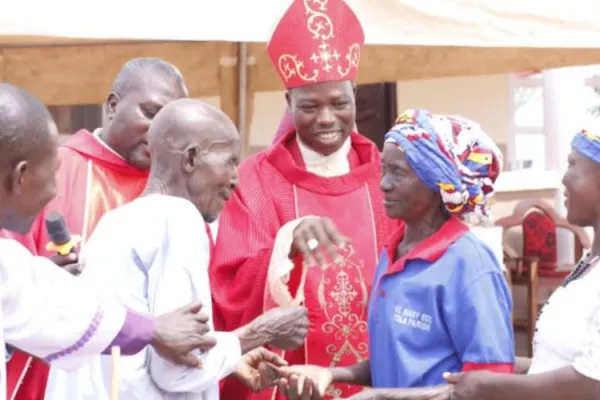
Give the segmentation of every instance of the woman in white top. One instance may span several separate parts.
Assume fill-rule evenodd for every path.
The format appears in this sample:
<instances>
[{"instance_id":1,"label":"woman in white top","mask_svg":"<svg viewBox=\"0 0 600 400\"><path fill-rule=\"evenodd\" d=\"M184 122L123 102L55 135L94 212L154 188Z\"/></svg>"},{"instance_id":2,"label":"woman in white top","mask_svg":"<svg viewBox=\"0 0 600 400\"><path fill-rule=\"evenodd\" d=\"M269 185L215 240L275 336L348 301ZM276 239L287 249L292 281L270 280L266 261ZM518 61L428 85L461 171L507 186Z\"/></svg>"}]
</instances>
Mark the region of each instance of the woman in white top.
<instances>
[{"instance_id":1,"label":"woman in white top","mask_svg":"<svg viewBox=\"0 0 600 400\"><path fill-rule=\"evenodd\" d=\"M566 198L567 220L574 225L594 228L594 241L591 249L580 261L572 273L553 294L546 305L541 310L534 339L534 353L532 359L522 359L517 362L517 369L522 375L509 375L480 372L447 375L447 380L455 385L450 393L450 400L475 400L483 399L522 400L575 400L600 399L600 133L581 131L573 137L568 169L563 178Z\"/></svg>"}]
</instances>

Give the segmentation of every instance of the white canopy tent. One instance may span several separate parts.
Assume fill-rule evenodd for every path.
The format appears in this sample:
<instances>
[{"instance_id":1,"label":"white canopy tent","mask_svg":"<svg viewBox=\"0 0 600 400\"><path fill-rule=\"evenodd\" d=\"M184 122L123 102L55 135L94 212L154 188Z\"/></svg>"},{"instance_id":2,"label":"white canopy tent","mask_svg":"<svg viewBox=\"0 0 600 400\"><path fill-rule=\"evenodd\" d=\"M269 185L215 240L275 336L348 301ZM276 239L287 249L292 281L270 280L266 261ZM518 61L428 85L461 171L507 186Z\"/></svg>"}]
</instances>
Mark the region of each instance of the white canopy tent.
<instances>
[{"instance_id":1,"label":"white canopy tent","mask_svg":"<svg viewBox=\"0 0 600 400\"><path fill-rule=\"evenodd\" d=\"M552 3L536 0L346 0L359 17L364 27L367 44L386 45L409 45L560 48L600 48L600 2L588 0L557 0ZM55 0L47 2L36 0L22 0L4 6L0 18L0 35L53 37L88 39L255 42L266 42L278 19L289 5L291 0L229 0L207 1L171 0L154 7L150 2L138 0L110 0L91 2L72 0ZM327 0L305 0L317 6Z\"/></svg>"},{"instance_id":2,"label":"white canopy tent","mask_svg":"<svg viewBox=\"0 0 600 400\"><path fill-rule=\"evenodd\" d=\"M110 0L87 2L76 0L21 0L4 4L0 16L0 79L27 88L51 105L96 104L103 101L114 75L126 60L139 56L156 56L164 58L178 66L186 77L193 97L220 95L222 108L237 122L243 132L247 124L255 91L282 89L279 79L266 55L264 43L291 0L172 0L154 4L139 0ZM600 2L589 0L555 0L552 4L539 0L347 0L363 24L367 43L361 59L359 82L364 83L463 75L485 74L600 63ZM327 0L302 0L318 4Z\"/></svg>"}]
</instances>

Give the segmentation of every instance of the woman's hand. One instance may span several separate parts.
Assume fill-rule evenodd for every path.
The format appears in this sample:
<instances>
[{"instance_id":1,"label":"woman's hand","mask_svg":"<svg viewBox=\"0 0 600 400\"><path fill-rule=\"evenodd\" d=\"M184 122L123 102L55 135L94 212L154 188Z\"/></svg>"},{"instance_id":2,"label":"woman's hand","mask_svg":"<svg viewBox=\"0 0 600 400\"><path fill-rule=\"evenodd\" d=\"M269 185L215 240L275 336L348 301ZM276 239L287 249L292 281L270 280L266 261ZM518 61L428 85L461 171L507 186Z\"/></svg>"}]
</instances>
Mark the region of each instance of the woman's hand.
<instances>
[{"instance_id":1,"label":"woman's hand","mask_svg":"<svg viewBox=\"0 0 600 400\"><path fill-rule=\"evenodd\" d=\"M282 395L287 397L291 400L322 400L325 396L326 391L333 381L333 377L330 369L312 365L293 365L295 366L277 368L280 374L279 385L279 389Z\"/></svg>"}]
</instances>

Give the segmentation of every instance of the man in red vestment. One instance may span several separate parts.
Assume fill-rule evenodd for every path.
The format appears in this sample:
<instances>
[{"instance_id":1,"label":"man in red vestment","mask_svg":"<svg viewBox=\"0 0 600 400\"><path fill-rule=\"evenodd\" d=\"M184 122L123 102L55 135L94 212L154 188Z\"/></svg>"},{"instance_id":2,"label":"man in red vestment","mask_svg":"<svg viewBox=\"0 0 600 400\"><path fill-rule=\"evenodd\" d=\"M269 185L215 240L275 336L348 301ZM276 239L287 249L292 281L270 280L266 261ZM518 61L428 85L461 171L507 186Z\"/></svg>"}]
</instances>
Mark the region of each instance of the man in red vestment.
<instances>
[{"instance_id":1,"label":"man in red vestment","mask_svg":"<svg viewBox=\"0 0 600 400\"><path fill-rule=\"evenodd\" d=\"M286 352L285 357L291 364L350 365L369 358L366 308L379 252L388 236L398 226L386 218L380 188L380 153L373 143L353 131L355 123L355 79L364 38L361 26L356 16L343 0L326 0L315 2L295 0L279 22L268 46L268 53L287 90L286 97L294 124L266 150L245 160L239 168L240 184L221 215L214 261L210 269L215 323L219 329L232 330L251 320L270 307L302 303L308 308L311 326L304 345L299 350ZM342 232L351 233L350 242L338 250L336 257L326 257L317 265L301 256L290 258L299 251L303 237L318 258L321 244L327 243L332 236L328 220ZM244 388L229 379L222 386L222 399L244 399L250 396ZM362 389L345 385L334 385L329 392L330 398L345 397ZM252 399L272 399L280 396L270 390L260 394L252 394ZM307 216L328 217L324 221Z\"/></svg>"},{"instance_id":2,"label":"man in red vestment","mask_svg":"<svg viewBox=\"0 0 600 400\"><path fill-rule=\"evenodd\" d=\"M179 98L187 97L188 93L183 77L176 67L158 58L137 58L126 63L118 74L104 105L104 127L92 133L84 130L77 132L64 143L59 150L61 166L57 176L57 195L36 219L29 234L21 237L3 231L3 235L13 237L20 241L36 255L54 256L46 247L50 240L46 231L44 219L48 212L57 211L63 216L71 234L80 236L83 245L100 218L104 213L136 198L145 187L150 165L147 137L148 127L155 114L167 103ZM8 400L44 400L45 389L49 370L46 364L23 353L17 351L12 356L7 366ZM77 260L73 255L70 266L75 266ZM66 260L54 258L60 265Z\"/></svg>"},{"instance_id":3,"label":"man in red vestment","mask_svg":"<svg viewBox=\"0 0 600 400\"><path fill-rule=\"evenodd\" d=\"M290 110L287 108L281 120L278 128L272 140L272 145L278 141L283 137L290 131L295 129L294 121L294 117Z\"/></svg>"}]
</instances>

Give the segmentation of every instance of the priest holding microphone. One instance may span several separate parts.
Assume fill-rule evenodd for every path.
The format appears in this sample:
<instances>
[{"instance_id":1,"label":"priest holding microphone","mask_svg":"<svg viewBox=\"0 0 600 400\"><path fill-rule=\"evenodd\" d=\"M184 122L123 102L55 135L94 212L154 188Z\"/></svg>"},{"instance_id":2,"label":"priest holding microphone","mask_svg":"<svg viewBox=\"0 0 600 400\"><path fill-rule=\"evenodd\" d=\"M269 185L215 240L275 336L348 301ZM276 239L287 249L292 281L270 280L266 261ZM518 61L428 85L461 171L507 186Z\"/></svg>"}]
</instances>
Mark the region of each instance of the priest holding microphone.
<instances>
[{"instance_id":1,"label":"priest holding microphone","mask_svg":"<svg viewBox=\"0 0 600 400\"><path fill-rule=\"evenodd\" d=\"M201 367L202 361L189 353L195 349L208 349L214 345L206 334L208 330L208 316L199 312L202 306L199 302L156 316L137 313L122 306L114 296L108 296L56 267L46 258L34 256L16 240L4 238L0 240L0 357L4 356L5 343L35 356L47 363L71 370L82 365L90 355L108 354L115 345L126 355L136 354L149 344L163 358L194 368ZM0 82L0 178L3 183L0 187L0 227L20 234L27 232L39 212L56 194L56 171L59 166L57 147L58 133L51 115L39 100L22 89ZM4 364L0 364L0 400L6 399L6 373Z\"/></svg>"}]
</instances>

